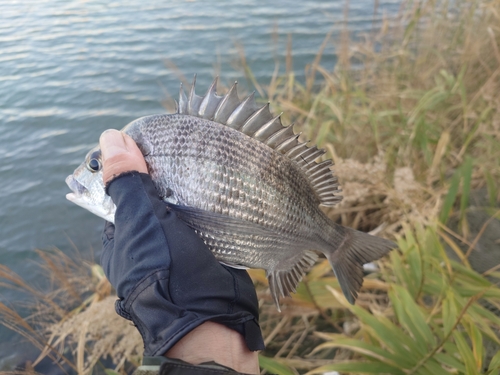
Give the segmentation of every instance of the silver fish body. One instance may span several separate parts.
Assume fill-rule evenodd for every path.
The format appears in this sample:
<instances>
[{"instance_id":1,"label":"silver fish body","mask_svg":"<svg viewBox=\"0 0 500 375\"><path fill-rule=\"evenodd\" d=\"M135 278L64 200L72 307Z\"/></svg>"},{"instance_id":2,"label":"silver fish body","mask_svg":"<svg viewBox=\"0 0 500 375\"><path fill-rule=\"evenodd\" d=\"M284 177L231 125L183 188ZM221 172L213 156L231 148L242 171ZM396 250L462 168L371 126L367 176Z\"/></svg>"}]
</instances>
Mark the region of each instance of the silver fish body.
<instances>
[{"instance_id":1,"label":"silver fish body","mask_svg":"<svg viewBox=\"0 0 500 375\"><path fill-rule=\"evenodd\" d=\"M234 86L225 96L215 95L215 82L203 98L194 94L194 83L188 100L181 91L178 113L169 115L156 115L137 119L122 129L135 140L142 152L157 190L167 205L184 221L194 229L221 262L236 267L262 268L267 271L271 293L278 307L279 297L287 296L294 291L302 276L316 261L317 255L313 250L322 252L330 261L348 300L353 304L362 283L362 265L378 258L395 246L392 242L338 225L329 219L320 209L320 205L332 205L339 201L337 179L330 170L331 161L314 162L324 151L299 142L291 127L283 127L279 119L271 115L267 106L256 108L252 96L240 102ZM97 190L99 183L88 184L91 179L102 179L102 173L89 168L90 161L99 157L98 151L92 149L85 162L66 180L74 192L70 199L90 210L89 196L94 195L102 202L107 198L101 193L86 192L86 184ZM110 220L113 209L108 201L102 216ZM82 193L87 195L84 204L77 202ZM98 214L99 208L90 211Z\"/></svg>"}]
</instances>

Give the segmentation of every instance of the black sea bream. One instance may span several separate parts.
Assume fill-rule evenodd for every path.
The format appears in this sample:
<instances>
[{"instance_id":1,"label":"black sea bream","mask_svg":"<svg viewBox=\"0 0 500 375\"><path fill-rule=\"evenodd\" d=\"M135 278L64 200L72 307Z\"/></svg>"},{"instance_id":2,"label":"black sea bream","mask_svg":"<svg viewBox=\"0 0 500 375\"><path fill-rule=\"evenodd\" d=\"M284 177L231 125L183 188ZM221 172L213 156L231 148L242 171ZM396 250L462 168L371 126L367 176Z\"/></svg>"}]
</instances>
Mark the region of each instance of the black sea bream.
<instances>
[{"instance_id":1,"label":"black sea bream","mask_svg":"<svg viewBox=\"0 0 500 375\"><path fill-rule=\"evenodd\" d=\"M318 250L327 257L349 302L354 303L363 281L363 264L378 259L395 246L393 242L338 225L329 219L320 209L319 205L332 206L342 199L338 194L338 181L331 170L332 160L315 162L325 151L299 142L299 135L293 133L292 126L283 127L279 116L275 117L270 113L268 104L258 109L252 94L241 102L238 97L235 84L225 96L217 96L215 80L204 97L195 95L194 82L187 99L181 87L177 113L142 117L127 125L123 130L133 138L143 153L155 186L166 204L202 238L218 260L228 265L236 267L262 268L266 270L272 296L278 307L279 297L287 296L294 291L302 276L316 262ZM115 206L105 193L103 184L99 148L89 151L84 163L66 180L73 192L67 198L109 221L114 221Z\"/></svg>"}]
</instances>

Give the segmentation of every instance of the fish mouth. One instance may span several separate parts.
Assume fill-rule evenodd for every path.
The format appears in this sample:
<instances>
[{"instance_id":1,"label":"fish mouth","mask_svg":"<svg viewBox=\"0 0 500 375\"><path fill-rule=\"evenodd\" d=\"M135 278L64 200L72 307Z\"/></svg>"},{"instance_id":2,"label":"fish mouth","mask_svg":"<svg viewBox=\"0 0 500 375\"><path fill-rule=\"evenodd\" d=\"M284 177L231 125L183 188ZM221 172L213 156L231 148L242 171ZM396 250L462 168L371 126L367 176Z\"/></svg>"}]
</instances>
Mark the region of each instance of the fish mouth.
<instances>
[{"instance_id":1,"label":"fish mouth","mask_svg":"<svg viewBox=\"0 0 500 375\"><path fill-rule=\"evenodd\" d=\"M69 197L75 198L78 196L82 195L87 189L72 176L74 175L69 175L65 180L66 183L73 193L69 193L66 197L69 199L67 200L73 200Z\"/></svg>"},{"instance_id":2,"label":"fish mouth","mask_svg":"<svg viewBox=\"0 0 500 375\"><path fill-rule=\"evenodd\" d=\"M73 203L110 222L114 223L114 215L116 207L109 196L103 196L103 201L97 203L95 199L91 199L88 194L88 189L74 178L73 175L69 175L65 180L66 183L73 192L66 194L66 199Z\"/></svg>"}]
</instances>

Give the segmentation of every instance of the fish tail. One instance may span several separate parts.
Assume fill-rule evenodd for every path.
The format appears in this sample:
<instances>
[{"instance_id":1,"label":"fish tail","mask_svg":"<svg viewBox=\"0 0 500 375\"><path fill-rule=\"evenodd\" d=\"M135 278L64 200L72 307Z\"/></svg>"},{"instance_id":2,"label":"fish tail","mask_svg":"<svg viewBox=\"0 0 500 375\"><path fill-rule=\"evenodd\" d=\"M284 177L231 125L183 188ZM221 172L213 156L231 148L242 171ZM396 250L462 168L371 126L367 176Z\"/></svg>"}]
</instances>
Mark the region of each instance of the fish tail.
<instances>
[{"instance_id":1,"label":"fish tail","mask_svg":"<svg viewBox=\"0 0 500 375\"><path fill-rule=\"evenodd\" d=\"M363 282L363 265L367 263L378 259L397 246L394 242L349 228L341 227L343 234L340 244L330 248L325 253L333 269L341 287L342 291L349 303L354 304ZM337 225L336 231L337 245L339 229Z\"/></svg>"}]
</instances>

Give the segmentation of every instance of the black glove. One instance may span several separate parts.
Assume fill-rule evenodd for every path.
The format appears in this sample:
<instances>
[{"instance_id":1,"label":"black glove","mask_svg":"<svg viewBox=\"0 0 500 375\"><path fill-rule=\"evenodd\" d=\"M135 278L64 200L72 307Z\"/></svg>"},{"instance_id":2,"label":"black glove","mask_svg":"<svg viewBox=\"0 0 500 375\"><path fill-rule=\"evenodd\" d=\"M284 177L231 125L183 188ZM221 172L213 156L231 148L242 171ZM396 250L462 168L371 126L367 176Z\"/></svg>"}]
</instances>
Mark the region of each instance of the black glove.
<instances>
[{"instance_id":1,"label":"black glove","mask_svg":"<svg viewBox=\"0 0 500 375\"><path fill-rule=\"evenodd\" d=\"M159 197L149 175L136 172L130 172L119 176L108 184L107 191L116 205L115 224L106 223L103 235L103 252L100 261L107 277L116 290L119 298L116 303L116 310L119 315L134 322L143 338L146 356L162 355L175 345L181 338L205 321L220 323L240 333L244 338L249 349L253 351L265 349L258 321L258 302L253 284L246 271L231 268L220 264L196 233L170 211Z\"/></svg>"},{"instance_id":2,"label":"black glove","mask_svg":"<svg viewBox=\"0 0 500 375\"><path fill-rule=\"evenodd\" d=\"M238 372L232 369L212 361L201 363L196 366L178 359L169 358L161 356L157 356L155 357L144 357L142 365L135 370L134 375L213 375L251 375Z\"/></svg>"}]
</instances>

